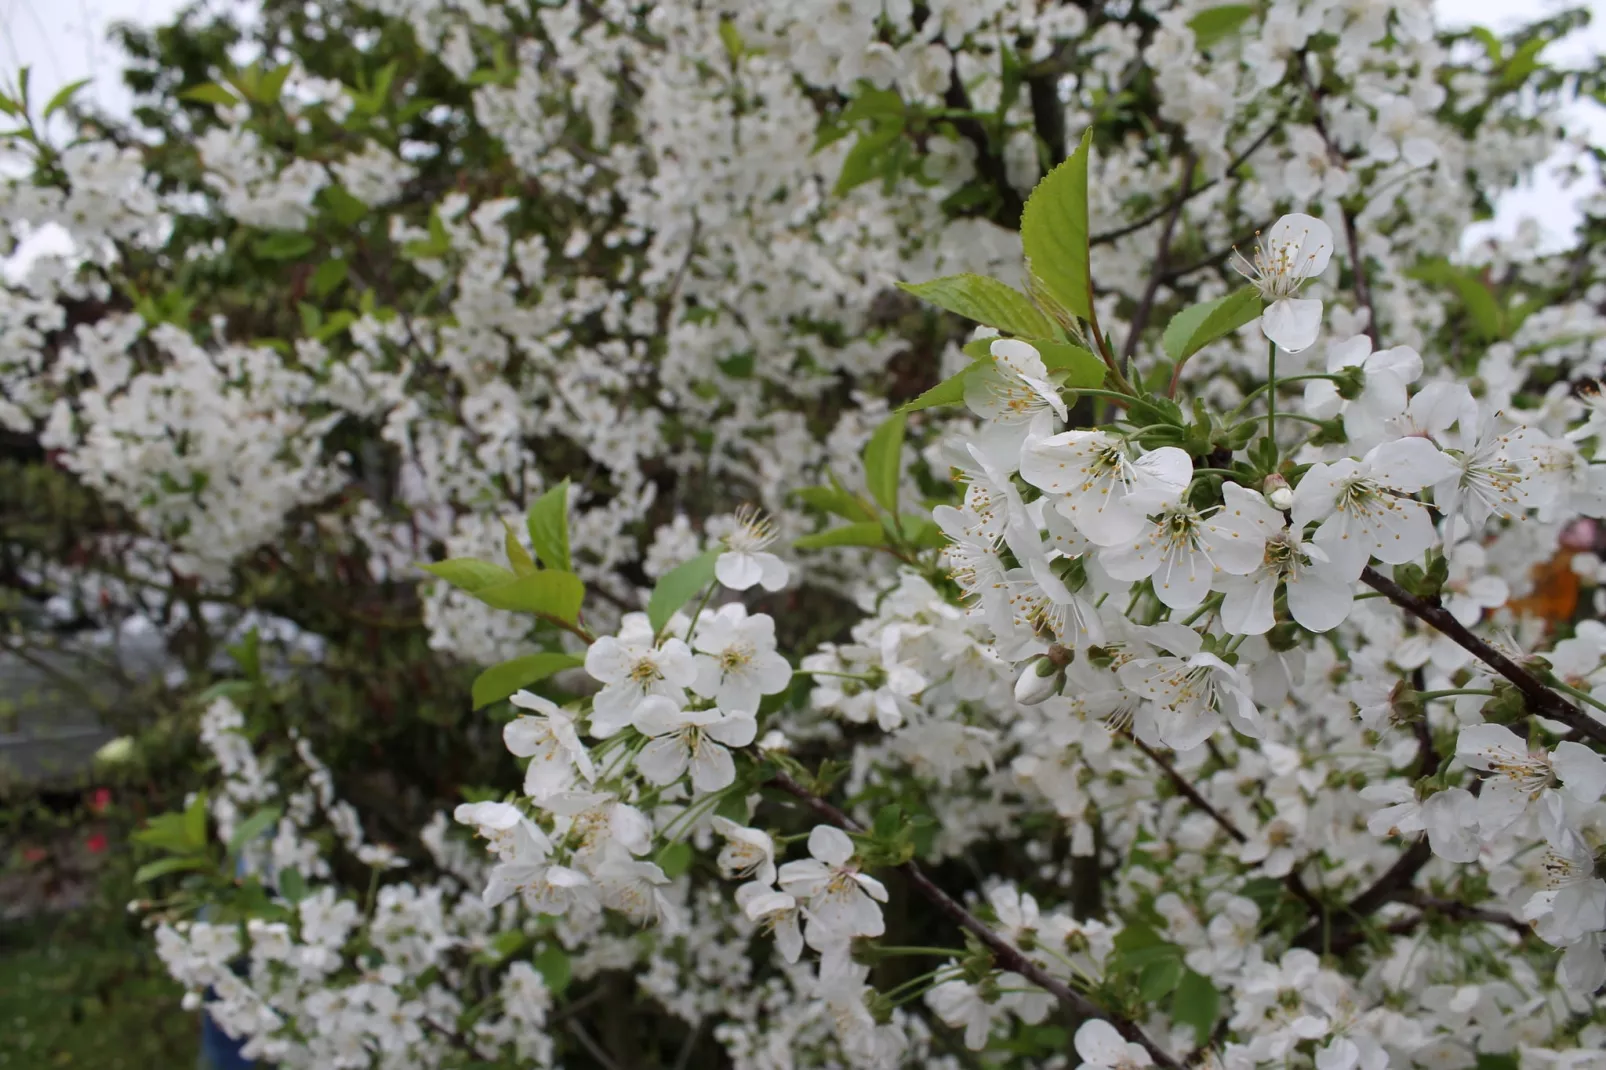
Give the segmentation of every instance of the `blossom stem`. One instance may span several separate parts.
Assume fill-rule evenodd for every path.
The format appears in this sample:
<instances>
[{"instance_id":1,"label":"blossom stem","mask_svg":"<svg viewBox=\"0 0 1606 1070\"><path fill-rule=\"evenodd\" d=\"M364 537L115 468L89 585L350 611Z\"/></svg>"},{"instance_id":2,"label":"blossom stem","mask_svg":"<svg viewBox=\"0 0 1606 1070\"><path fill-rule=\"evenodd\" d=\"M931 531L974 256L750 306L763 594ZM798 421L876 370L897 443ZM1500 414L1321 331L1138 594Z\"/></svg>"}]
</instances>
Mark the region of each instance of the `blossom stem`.
<instances>
[{"instance_id":1,"label":"blossom stem","mask_svg":"<svg viewBox=\"0 0 1606 1070\"><path fill-rule=\"evenodd\" d=\"M896 946L870 945L870 949L876 954L889 956L902 955L928 955L942 957L963 958L966 953L963 949L911 946Z\"/></svg>"},{"instance_id":2,"label":"blossom stem","mask_svg":"<svg viewBox=\"0 0 1606 1070\"><path fill-rule=\"evenodd\" d=\"M1226 420L1229 424L1236 420L1247 408L1252 401L1271 386L1272 379L1265 382L1248 392ZM1277 381L1284 384L1314 380L1323 380L1340 381L1341 377L1327 373L1312 373L1297 376L1287 377Z\"/></svg>"},{"instance_id":3,"label":"blossom stem","mask_svg":"<svg viewBox=\"0 0 1606 1070\"><path fill-rule=\"evenodd\" d=\"M1551 686L1582 701L1598 710L1606 713L1606 705L1588 693L1558 680L1551 680Z\"/></svg>"},{"instance_id":4,"label":"blossom stem","mask_svg":"<svg viewBox=\"0 0 1606 1070\"><path fill-rule=\"evenodd\" d=\"M1416 692L1415 698L1425 701L1465 695L1473 695L1494 697L1495 692L1487 689L1475 689L1454 688L1434 691Z\"/></svg>"},{"instance_id":5,"label":"blossom stem","mask_svg":"<svg viewBox=\"0 0 1606 1070\"><path fill-rule=\"evenodd\" d=\"M1277 345L1273 342L1268 342L1268 365L1266 391L1268 408L1267 417L1268 422L1267 434L1274 449L1276 444L1276 401L1277 389L1276 369Z\"/></svg>"},{"instance_id":6,"label":"blossom stem","mask_svg":"<svg viewBox=\"0 0 1606 1070\"><path fill-rule=\"evenodd\" d=\"M1181 1070L1181 1064L1145 1035L1135 1022L1106 1011L1049 973L979 919L935 884L914 861L908 861L897 867L915 889L949 919L973 934L992 952L996 965L1003 970L1016 973L1053 995L1074 1014L1084 1018L1097 1018L1107 1021L1128 1040L1142 1046L1157 1065L1170 1070ZM850 816L811 792L785 773L777 773L769 780L770 784L800 800L813 813L844 831L862 833L865 829Z\"/></svg>"}]
</instances>

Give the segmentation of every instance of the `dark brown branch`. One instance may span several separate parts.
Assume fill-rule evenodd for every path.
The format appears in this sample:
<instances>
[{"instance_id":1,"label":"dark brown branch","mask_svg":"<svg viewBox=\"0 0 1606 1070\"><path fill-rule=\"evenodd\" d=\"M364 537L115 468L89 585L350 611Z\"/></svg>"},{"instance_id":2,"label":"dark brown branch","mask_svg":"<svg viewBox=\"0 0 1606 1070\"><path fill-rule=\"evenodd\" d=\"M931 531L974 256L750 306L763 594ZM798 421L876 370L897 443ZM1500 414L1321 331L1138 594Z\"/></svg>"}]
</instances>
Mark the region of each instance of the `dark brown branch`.
<instances>
[{"instance_id":1,"label":"dark brown branch","mask_svg":"<svg viewBox=\"0 0 1606 1070\"><path fill-rule=\"evenodd\" d=\"M1009 180L1006 166L1001 155L993 151L992 139L984 125L972 116L965 115L948 119L956 131L973 144L977 152L976 171L997 191L1000 201L998 213L993 217L993 221L1012 230L1019 230L1024 202ZM956 63L953 69L944 99L945 106L958 112L969 112L975 110L962 81Z\"/></svg>"},{"instance_id":2,"label":"dark brown branch","mask_svg":"<svg viewBox=\"0 0 1606 1070\"><path fill-rule=\"evenodd\" d=\"M1123 349L1123 364L1130 362L1136 352L1141 334L1147 325L1155 298L1161 285L1174 231L1186 202L1184 196L1180 194L1175 199L1159 239L1146 286L1131 320ZM1179 188L1183 195L1190 188L1197 162L1191 149L1184 158Z\"/></svg>"},{"instance_id":3,"label":"dark brown branch","mask_svg":"<svg viewBox=\"0 0 1606 1070\"><path fill-rule=\"evenodd\" d=\"M1213 805L1162 755L1134 736L1127 735L1130 740L1165 773L1177 791L1195 807L1210 817L1237 843L1246 843L1248 838L1233 820ZM1320 918L1326 908L1303 881L1296 866L1284 879L1285 886L1310 910Z\"/></svg>"},{"instance_id":4,"label":"dark brown branch","mask_svg":"<svg viewBox=\"0 0 1606 1070\"><path fill-rule=\"evenodd\" d=\"M1293 946L1312 949L1322 942L1323 933L1327 934L1331 941L1329 949L1334 950L1353 945L1348 935L1359 923L1386 903L1398 897L1414 880L1416 875L1431 858L1431 850L1426 836L1422 836L1405 851L1386 872L1345 907L1342 915L1335 918L1331 929L1323 919L1316 919L1294 939Z\"/></svg>"},{"instance_id":5,"label":"dark brown branch","mask_svg":"<svg viewBox=\"0 0 1606 1070\"><path fill-rule=\"evenodd\" d=\"M1409 593L1391 579L1369 567L1362 572L1362 581L1481 660L1514 685L1528 701L1533 712L1564 724L1599 744L1606 744L1606 727L1547 686L1537 677L1473 634L1441 606L1428 602Z\"/></svg>"},{"instance_id":6,"label":"dark brown branch","mask_svg":"<svg viewBox=\"0 0 1606 1070\"><path fill-rule=\"evenodd\" d=\"M1052 994L1073 1013L1084 1018L1097 1018L1107 1021L1130 1041L1140 1044L1159 1066L1180 1070L1180 1064L1151 1040L1130 1020L1107 1012L1050 974L990 928L935 884L912 860L897 867L911 884L946 917L978 938L992 953L996 965L1003 970L1016 973ZM864 832L863 827L851 817L783 773L777 773L769 783L798 799L816 815L836 827L852 832Z\"/></svg>"}]
</instances>

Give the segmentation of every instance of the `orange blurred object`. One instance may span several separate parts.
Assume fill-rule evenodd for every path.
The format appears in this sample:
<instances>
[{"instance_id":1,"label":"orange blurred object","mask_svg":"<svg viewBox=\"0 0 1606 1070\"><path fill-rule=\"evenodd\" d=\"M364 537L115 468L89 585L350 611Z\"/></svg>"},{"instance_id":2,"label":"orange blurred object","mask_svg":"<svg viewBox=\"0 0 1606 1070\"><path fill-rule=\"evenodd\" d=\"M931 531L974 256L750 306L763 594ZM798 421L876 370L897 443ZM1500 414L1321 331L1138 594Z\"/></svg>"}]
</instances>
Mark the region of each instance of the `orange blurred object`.
<instances>
[{"instance_id":1,"label":"orange blurred object","mask_svg":"<svg viewBox=\"0 0 1606 1070\"><path fill-rule=\"evenodd\" d=\"M1535 588L1527 596L1509 601L1507 606L1515 615L1543 618L1552 627L1561 622L1571 620L1577 608L1580 589L1578 577L1571 567L1575 551L1563 548L1550 560L1535 566L1531 572Z\"/></svg>"}]
</instances>

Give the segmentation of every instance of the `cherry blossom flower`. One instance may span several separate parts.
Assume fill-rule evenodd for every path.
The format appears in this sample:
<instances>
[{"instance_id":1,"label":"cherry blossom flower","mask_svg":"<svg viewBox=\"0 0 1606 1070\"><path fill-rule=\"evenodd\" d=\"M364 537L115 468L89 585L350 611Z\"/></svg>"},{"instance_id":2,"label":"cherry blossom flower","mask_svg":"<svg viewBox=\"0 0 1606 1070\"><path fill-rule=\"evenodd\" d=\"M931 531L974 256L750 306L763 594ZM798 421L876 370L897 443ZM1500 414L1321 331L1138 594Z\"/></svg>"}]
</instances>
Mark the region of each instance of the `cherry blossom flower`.
<instances>
[{"instance_id":1,"label":"cherry blossom flower","mask_svg":"<svg viewBox=\"0 0 1606 1070\"><path fill-rule=\"evenodd\" d=\"M690 649L682 639L670 637L655 647L653 633L645 614L627 614L617 636L601 636L586 650L585 671L606 686L593 698L589 732L595 738L608 738L627 726L648 697L659 696L678 706L686 702L685 688L695 683L698 671Z\"/></svg>"},{"instance_id":2,"label":"cherry blossom flower","mask_svg":"<svg viewBox=\"0 0 1606 1070\"><path fill-rule=\"evenodd\" d=\"M732 590L743 591L760 584L766 591L779 591L790 580L787 566L778 556L765 550L776 540L776 532L772 521L755 508L745 505L736 512L736 528L725 537L725 549L715 560L715 576L722 585Z\"/></svg>"},{"instance_id":3,"label":"cherry blossom flower","mask_svg":"<svg viewBox=\"0 0 1606 1070\"><path fill-rule=\"evenodd\" d=\"M1606 790L1606 759L1581 743L1563 740L1552 753L1531 748L1505 725L1479 724L1462 728L1457 739L1456 756L1466 766L1488 773L1478 798L1479 825L1483 838L1487 841L1511 826L1533 806L1538 806L1542 834L1553 841L1561 836L1565 819L1562 792L1584 805L1595 803Z\"/></svg>"},{"instance_id":4,"label":"cherry blossom flower","mask_svg":"<svg viewBox=\"0 0 1606 1070\"><path fill-rule=\"evenodd\" d=\"M1051 434L1055 417L1063 421L1068 413L1056 387L1048 381L1048 373L1038 351L1024 340L1002 338L991 342L990 351L994 361L972 372L965 380L964 400L970 410L987 421L973 446L990 467L1006 474L1014 471L1020 460L1021 446L1030 434Z\"/></svg>"},{"instance_id":5,"label":"cherry blossom flower","mask_svg":"<svg viewBox=\"0 0 1606 1070\"><path fill-rule=\"evenodd\" d=\"M727 747L746 747L756 737L757 725L751 713L714 708L703 710L682 710L660 696L652 696L640 706L632 725L651 740L635 758L635 767L649 783L660 786L673 783L689 771L693 788L702 793L718 791L731 785L736 779L735 764Z\"/></svg>"},{"instance_id":6,"label":"cherry blossom flower","mask_svg":"<svg viewBox=\"0 0 1606 1070\"><path fill-rule=\"evenodd\" d=\"M872 937L882 935L884 922L878 902L887 902L887 891L880 881L864 873L853 862L854 846L847 834L831 826L819 825L814 828L807 841L811 859L786 862L779 870L779 887L807 906L806 939L810 946L819 949L862 936Z\"/></svg>"},{"instance_id":7,"label":"cherry blossom flower","mask_svg":"<svg viewBox=\"0 0 1606 1070\"><path fill-rule=\"evenodd\" d=\"M1267 305L1260 319L1261 329L1266 338L1287 352L1301 352L1314 343L1320 331L1323 303L1318 299L1299 299L1295 297L1306 281L1322 274L1327 269L1333 250L1333 235L1330 227L1322 220L1303 214L1289 214L1279 219L1263 237L1258 235L1253 261L1235 253L1234 268L1259 290Z\"/></svg>"},{"instance_id":8,"label":"cherry blossom flower","mask_svg":"<svg viewBox=\"0 0 1606 1070\"><path fill-rule=\"evenodd\" d=\"M741 603L730 603L700 618L691 641L697 673L692 689L725 709L756 712L763 696L781 692L790 684L792 673L789 663L775 651L774 620L766 614L749 615Z\"/></svg>"},{"instance_id":9,"label":"cherry blossom flower","mask_svg":"<svg viewBox=\"0 0 1606 1070\"><path fill-rule=\"evenodd\" d=\"M1112 546L1134 538L1144 528L1147 516L1179 501L1192 476L1192 464L1184 450L1168 446L1136 457L1124 439L1106 432L1077 430L1027 442L1021 456L1021 478L1053 497L1057 508L1096 546Z\"/></svg>"},{"instance_id":10,"label":"cherry blossom flower","mask_svg":"<svg viewBox=\"0 0 1606 1070\"><path fill-rule=\"evenodd\" d=\"M1292 515L1293 526L1300 528L1313 521L1322 521L1313 540L1335 566L1335 573L1349 580L1358 577L1372 557L1392 565L1413 560L1435 543L1437 536L1425 505L1405 496L1445 477L1451 466L1449 459L1426 439L1408 438L1377 445L1360 462L1347 458L1331 464L1317 463L1306 471L1295 491Z\"/></svg>"},{"instance_id":11,"label":"cherry blossom flower","mask_svg":"<svg viewBox=\"0 0 1606 1070\"><path fill-rule=\"evenodd\" d=\"M1079 1070L1133 1070L1152 1065L1153 1061L1147 1050L1141 1045L1127 1041L1111 1024L1101 1019L1090 1019L1079 1027L1074 1037L1074 1045L1077 1053L1083 1061L1078 1065Z\"/></svg>"},{"instance_id":12,"label":"cherry blossom flower","mask_svg":"<svg viewBox=\"0 0 1606 1070\"><path fill-rule=\"evenodd\" d=\"M525 793L538 798L568 788L573 782L576 771L589 782L595 779L596 772L588 752L578 736L576 717L546 699L521 689L509 699L517 708L536 711L536 716L520 715L502 727L504 742L512 755L531 759L526 771Z\"/></svg>"}]
</instances>

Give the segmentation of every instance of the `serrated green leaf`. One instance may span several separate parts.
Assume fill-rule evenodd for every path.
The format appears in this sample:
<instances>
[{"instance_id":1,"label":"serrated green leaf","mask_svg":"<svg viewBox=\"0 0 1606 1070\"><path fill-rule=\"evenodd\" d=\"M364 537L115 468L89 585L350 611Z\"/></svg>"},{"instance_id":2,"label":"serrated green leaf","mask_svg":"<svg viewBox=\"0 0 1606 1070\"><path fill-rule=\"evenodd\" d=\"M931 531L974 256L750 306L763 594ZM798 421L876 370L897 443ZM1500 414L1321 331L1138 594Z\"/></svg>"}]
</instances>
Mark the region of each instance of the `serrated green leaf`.
<instances>
[{"instance_id":1,"label":"serrated green leaf","mask_svg":"<svg viewBox=\"0 0 1606 1070\"><path fill-rule=\"evenodd\" d=\"M516 692L566 669L584 665L583 658L560 652L542 652L512 659L486 669L477 677L472 686L473 709L478 710L508 697Z\"/></svg>"},{"instance_id":2,"label":"serrated green leaf","mask_svg":"<svg viewBox=\"0 0 1606 1070\"><path fill-rule=\"evenodd\" d=\"M1208 978L1190 969L1185 971L1176 987L1172 1002L1172 1016L1177 1022L1194 1026L1197 1044L1203 1046L1212 1034L1220 1009L1220 994Z\"/></svg>"},{"instance_id":3,"label":"serrated green leaf","mask_svg":"<svg viewBox=\"0 0 1606 1070\"><path fill-rule=\"evenodd\" d=\"M196 849L187 830L186 814L181 811L156 815L148 819L144 826L134 831L129 838L135 843L173 854L187 855L194 853Z\"/></svg>"},{"instance_id":4,"label":"serrated green leaf","mask_svg":"<svg viewBox=\"0 0 1606 1070\"><path fill-rule=\"evenodd\" d=\"M1202 10L1187 21L1193 32L1197 49L1204 50L1237 31L1254 13L1254 7L1247 4L1229 4Z\"/></svg>"},{"instance_id":5,"label":"serrated green leaf","mask_svg":"<svg viewBox=\"0 0 1606 1070\"><path fill-rule=\"evenodd\" d=\"M863 453L867 487L873 499L889 512L896 514L901 468L901 458L906 418L904 413L896 412L879 426L869 440Z\"/></svg>"},{"instance_id":6,"label":"serrated green leaf","mask_svg":"<svg viewBox=\"0 0 1606 1070\"><path fill-rule=\"evenodd\" d=\"M457 558L418 566L459 589L472 594L489 587L508 583L517 578L510 570L486 561L472 558Z\"/></svg>"},{"instance_id":7,"label":"serrated green leaf","mask_svg":"<svg viewBox=\"0 0 1606 1070\"><path fill-rule=\"evenodd\" d=\"M1090 265L1087 176L1092 130L1088 128L1074 153L1045 176L1029 196L1022 215L1021 236L1029 272L1043 292L1073 315L1085 320L1090 317L1092 297Z\"/></svg>"},{"instance_id":8,"label":"serrated green leaf","mask_svg":"<svg viewBox=\"0 0 1606 1070\"><path fill-rule=\"evenodd\" d=\"M537 571L537 566L530 554L520 542L511 525L504 519L504 547L512 571L518 576L530 575Z\"/></svg>"},{"instance_id":9,"label":"serrated green leaf","mask_svg":"<svg viewBox=\"0 0 1606 1070\"><path fill-rule=\"evenodd\" d=\"M227 107L240 103L239 99L226 88L215 83L206 83L185 90L178 94L179 99Z\"/></svg>"},{"instance_id":10,"label":"serrated green leaf","mask_svg":"<svg viewBox=\"0 0 1606 1070\"><path fill-rule=\"evenodd\" d=\"M943 277L918 284L898 283L899 288L925 301L979 323L993 327L1008 334L1029 338L1050 337L1055 333L1055 325L1033 305L1027 296L997 280L974 273Z\"/></svg>"},{"instance_id":11,"label":"serrated green leaf","mask_svg":"<svg viewBox=\"0 0 1606 1070\"><path fill-rule=\"evenodd\" d=\"M880 524L875 522L860 522L797 538L792 545L799 549L817 549L854 546L865 547L881 546L886 544L886 533Z\"/></svg>"},{"instance_id":12,"label":"serrated green leaf","mask_svg":"<svg viewBox=\"0 0 1606 1070\"><path fill-rule=\"evenodd\" d=\"M937 407L962 403L964 399L965 379L971 373L990 364L993 359L989 356L974 361L963 370L938 384L900 407L897 412L906 413Z\"/></svg>"},{"instance_id":13,"label":"serrated green leaf","mask_svg":"<svg viewBox=\"0 0 1606 1070\"><path fill-rule=\"evenodd\" d=\"M532 966L540 973L548 988L556 996L561 996L569 985L572 974L569 956L559 947L548 944L532 961Z\"/></svg>"},{"instance_id":14,"label":"serrated green leaf","mask_svg":"<svg viewBox=\"0 0 1606 1070\"><path fill-rule=\"evenodd\" d=\"M278 260L298 259L314 250L316 244L313 238L303 233L287 231L281 231L270 234L252 244L252 253L261 259Z\"/></svg>"},{"instance_id":15,"label":"serrated green leaf","mask_svg":"<svg viewBox=\"0 0 1606 1070\"><path fill-rule=\"evenodd\" d=\"M568 521L569 481L566 479L545 493L532 504L527 515L527 527L535 553L547 568L572 572L572 565Z\"/></svg>"},{"instance_id":16,"label":"serrated green leaf","mask_svg":"<svg viewBox=\"0 0 1606 1070\"><path fill-rule=\"evenodd\" d=\"M143 865L136 870L133 879L135 884L142 884L171 873L187 871L196 871L211 868L212 864L211 860L204 856L190 855L164 858Z\"/></svg>"},{"instance_id":17,"label":"serrated green leaf","mask_svg":"<svg viewBox=\"0 0 1606 1070\"><path fill-rule=\"evenodd\" d=\"M269 805L256 810L253 814L237 826L229 841L227 849L230 857L236 856L244 846L253 842L261 836L279 820L282 815L282 808L276 805Z\"/></svg>"},{"instance_id":18,"label":"serrated green leaf","mask_svg":"<svg viewBox=\"0 0 1606 1070\"><path fill-rule=\"evenodd\" d=\"M529 575L517 577L510 581L481 588L469 593L484 603L498 609L539 614L572 624L577 620L584 595L584 583L573 573L550 568Z\"/></svg>"},{"instance_id":19,"label":"serrated green leaf","mask_svg":"<svg viewBox=\"0 0 1606 1070\"><path fill-rule=\"evenodd\" d=\"M1193 305L1177 313L1166 327L1162 339L1163 348L1173 362L1184 361L1206 346L1230 334L1259 316L1263 307L1259 293L1254 287L1246 286L1219 299Z\"/></svg>"},{"instance_id":20,"label":"serrated green leaf","mask_svg":"<svg viewBox=\"0 0 1606 1070\"><path fill-rule=\"evenodd\" d=\"M721 552L715 548L683 563L660 577L651 594L647 609L649 623L655 634L663 629L673 615L715 580L715 564Z\"/></svg>"},{"instance_id":21,"label":"serrated green leaf","mask_svg":"<svg viewBox=\"0 0 1606 1070\"><path fill-rule=\"evenodd\" d=\"M693 850L690 844L683 841L677 841L667 845L657 853L655 862L668 878L674 879L684 874L689 867L693 858Z\"/></svg>"}]
</instances>

